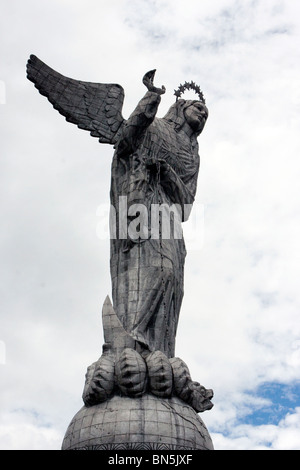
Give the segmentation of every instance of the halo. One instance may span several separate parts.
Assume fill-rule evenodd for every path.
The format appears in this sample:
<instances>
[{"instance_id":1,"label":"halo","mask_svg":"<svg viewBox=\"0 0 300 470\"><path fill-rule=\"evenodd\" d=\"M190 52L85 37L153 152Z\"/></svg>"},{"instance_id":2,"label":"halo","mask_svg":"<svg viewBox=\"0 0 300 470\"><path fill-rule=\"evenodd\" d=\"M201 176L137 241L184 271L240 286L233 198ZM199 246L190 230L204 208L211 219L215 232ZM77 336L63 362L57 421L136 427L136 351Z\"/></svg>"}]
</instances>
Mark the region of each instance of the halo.
<instances>
[{"instance_id":1,"label":"halo","mask_svg":"<svg viewBox=\"0 0 300 470\"><path fill-rule=\"evenodd\" d=\"M174 94L176 97L176 101L178 100L185 91L186 90L194 90L195 92L198 96L200 101L204 104L205 104L205 100L202 92L198 84L197 86L193 81L190 82L186 82L182 85L181 83L177 90L176 89Z\"/></svg>"}]
</instances>

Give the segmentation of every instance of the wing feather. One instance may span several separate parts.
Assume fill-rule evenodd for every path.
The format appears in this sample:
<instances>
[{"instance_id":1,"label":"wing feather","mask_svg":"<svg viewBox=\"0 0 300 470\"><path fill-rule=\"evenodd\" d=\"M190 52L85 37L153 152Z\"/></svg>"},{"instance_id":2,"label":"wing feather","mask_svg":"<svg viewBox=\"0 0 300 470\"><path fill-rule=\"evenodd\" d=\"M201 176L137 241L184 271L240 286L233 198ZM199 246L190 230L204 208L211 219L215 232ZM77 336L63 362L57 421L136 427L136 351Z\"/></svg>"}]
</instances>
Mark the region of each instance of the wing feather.
<instances>
[{"instance_id":1,"label":"wing feather","mask_svg":"<svg viewBox=\"0 0 300 470\"><path fill-rule=\"evenodd\" d=\"M124 121L122 114L122 110L124 99L124 90L119 84L107 84L87 82L81 81L66 77L51 68L34 55L31 55L27 65L27 78L32 81L41 94L47 97L50 102L57 111L65 117L68 122L75 124L81 129L89 131L92 136L98 138L100 142L112 144L116 143L120 134Z\"/></svg>"}]
</instances>

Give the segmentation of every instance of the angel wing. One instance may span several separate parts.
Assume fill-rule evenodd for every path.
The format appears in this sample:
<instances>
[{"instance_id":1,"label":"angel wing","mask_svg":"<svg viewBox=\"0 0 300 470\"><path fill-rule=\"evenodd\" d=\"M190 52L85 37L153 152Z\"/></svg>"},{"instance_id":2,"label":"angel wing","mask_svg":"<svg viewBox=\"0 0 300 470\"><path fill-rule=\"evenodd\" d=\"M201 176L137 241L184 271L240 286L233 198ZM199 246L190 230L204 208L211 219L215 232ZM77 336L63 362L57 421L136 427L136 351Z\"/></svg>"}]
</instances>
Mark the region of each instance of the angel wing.
<instances>
[{"instance_id":1,"label":"angel wing","mask_svg":"<svg viewBox=\"0 0 300 470\"><path fill-rule=\"evenodd\" d=\"M117 141L125 121L122 115L122 110L124 98L124 90L119 84L108 84L85 82L66 77L51 68L34 55L31 55L27 65L27 78L34 83L36 87L42 95L46 96L55 109L66 118L67 121L75 124L81 129L89 131L92 136L98 138L101 143L115 144Z\"/></svg>"}]
</instances>

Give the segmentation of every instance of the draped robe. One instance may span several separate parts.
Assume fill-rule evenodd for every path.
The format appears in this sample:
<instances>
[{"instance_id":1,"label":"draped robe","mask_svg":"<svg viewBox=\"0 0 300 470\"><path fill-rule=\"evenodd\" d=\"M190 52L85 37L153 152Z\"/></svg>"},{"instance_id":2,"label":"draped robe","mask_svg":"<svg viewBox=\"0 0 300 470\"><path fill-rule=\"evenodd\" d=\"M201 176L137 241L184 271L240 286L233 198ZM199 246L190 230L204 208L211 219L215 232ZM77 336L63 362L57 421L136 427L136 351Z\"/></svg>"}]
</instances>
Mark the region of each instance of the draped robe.
<instances>
[{"instance_id":1,"label":"draped robe","mask_svg":"<svg viewBox=\"0 0 300 470\"><path fill-rule=\"evenodd\" d=\"M199 166L198 144L196 136L191 137L176 127L176 123L169 119L155 117L161 97L156 92L148 91L127 121L120 139L116 145L112 165L110 198L115 211L117 224L111 236L111 250L110 265L112 284L113 307L125 330L145 349L151 351L160 350L169 357L174 357L176 332L183 295L184 273L184 266L186 251L183 237L176 238L172 232L170 238L164 239L160 230L158 238L149 233L149 237L133 239L121 229L120 197L126 197L128 211L132 204L142 204L147 208L148 214L152 214L151 208L156 204L176 205L181 216L180 224L188 218L190 208L195 196ZM132 216L127 216L127 225L132 221Z\"/></svg>"}]
</instances>

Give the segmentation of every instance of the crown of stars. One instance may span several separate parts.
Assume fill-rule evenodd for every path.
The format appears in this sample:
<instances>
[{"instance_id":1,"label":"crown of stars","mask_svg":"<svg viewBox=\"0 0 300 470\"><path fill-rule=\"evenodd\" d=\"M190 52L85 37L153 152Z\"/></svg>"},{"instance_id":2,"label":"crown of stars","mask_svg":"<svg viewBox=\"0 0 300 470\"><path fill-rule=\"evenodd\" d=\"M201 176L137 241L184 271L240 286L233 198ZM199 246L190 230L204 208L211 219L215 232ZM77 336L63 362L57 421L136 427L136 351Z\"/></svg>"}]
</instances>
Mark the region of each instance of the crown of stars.
<instances>
[{"instance_id":1,"label":"crown of stars","mask_svg":"<svg viewBox=\"0 0 300 470\"><path fill-rule=\"evenodd\" d=\"M200 101L204 104L205 104L205 100L202 92L198 84L197 86L193 81L190 82L186 82L182 85L181 83L177 90L176 89L174 94L176 97L176 101L178 100L185 91L186 90L194 90L195 92L198 96Z\"/></svg>"}]
</instances>

